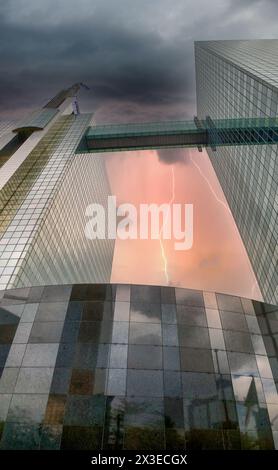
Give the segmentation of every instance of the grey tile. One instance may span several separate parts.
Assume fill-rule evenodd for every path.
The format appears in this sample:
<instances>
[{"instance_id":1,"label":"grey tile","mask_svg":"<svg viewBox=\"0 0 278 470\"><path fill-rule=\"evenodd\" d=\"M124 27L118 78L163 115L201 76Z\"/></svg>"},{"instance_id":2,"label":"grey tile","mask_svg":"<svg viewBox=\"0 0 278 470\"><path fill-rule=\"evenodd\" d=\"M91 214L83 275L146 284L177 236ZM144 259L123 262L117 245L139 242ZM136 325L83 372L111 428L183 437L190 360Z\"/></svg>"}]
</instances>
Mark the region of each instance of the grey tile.
<instances>
[{"instance_id":1,"label":"grey tile","mask_svg":"<svg viewBox=\"0 0 278 470\"><path fill-rule=\"evenodd\" d=\"M214 368L215 372L223 374L229 374L230 372L230 365L229 367L227 352L225 351L217 350L213 350L212 353Z\"/></svg>"},{"instance_id":2,"label":"grey tile","mask_svg":"<svg viewBox=\"0 0 278 470\"><path fill-rule=\"evenodd\" d=\"M0 397L0 422L5 422L7 417L11 400L12 396L12 394L2 394L1 392Z\"/></svg>"},{"instance_id":3,"label":"grey tile","mask_svg":"<svg viewBox=\"0 0 278 470\"><path fill-rule=\"evenodd\" d=\"M207 328L189 326L180 324L178 329L179 335L179 342L180 346L188 347L201 348L205 348L210 349L210 343L209 336Z\"/></svg>"},{"instance_id":4,"label":"grey tile","mask_svg":"<svg viewBox=\"0 0 278 470\"><path fill-rule=\"evenodd\" d=\"M26 344L13 344L10 348L8 356L6 362L6 366L9 367L20 367L22 363L23 357L25 353L26 348Z\"/></svg>"},{"instance_id":5,"label":"grey tile","mask_svg":"<svg viewBox=\"0 0 278 470\"><path fill-rule=\"evenodd\" d=\"M68 394L70 382L72 371L72 369L68 368L59 367L55 367L53 374L53 376L51 386L51 391L50 389L51 394L65 395Z\"/></svg>"},{"instance_id":6,"label":"grey tile","mask_svg":"<svg viewBox=\"0 0 278 470\"><path fill-rule=\"evenodd\" d=\"M177 322L180 323L185 324L189 326L200 326L207 327L206 315L204 307L200 307L183 305L177 305Z\"/></svg>"},{"instance_id":7,"label":"grey tile","mask_svg":"<svg viewBox=\"0 0 278 470\"><path fill-rule=\"evenodd\" d=\"M162 369L162 347L158 346L140 345L129 345L128 356L128 368L139 369Z\"/></svg>"},{"instance_id":8,"label":"grey tile","mask_svg":"<svg viewBox=\"0 0 278 470\"><path fill-rule=\"evenodd\" d=\"M31 331L29 339L29 343L58 343L60 340L64 324L63 322L39 322L35 321L33 325Z\"/></svg>"},{"instance_id":9,"label":"grey tile","mask_svg":"<svg viewBox=\"0 0 278 470\"><path fill-rule=\"evenodd\" d=\"M129 322L122 322L114 321L113 323L112 336L112 343L117 343L126 344L128 343L129 331Z\"/></svg>"},{"instance_id":10,"label":"grey tile","mask_svg":"<svg viewBox=\"0 0 278 470\"><path fill-rule=\"evenodd\" d=\"M130 302L130 291L131 289L129 285L117 285L116 292L116 302L122 301L125 302Z\"/></svg>"},{"instance_id":11,"label":"grey tile","mask_svg":"<svg viewBox=\"0 0 278 470\"><path fill-rule=\"evenodd\" d=\"M62 285L64 286L58 285L54 285L52 286L46 286L43 291L41 299L41 302L55 302L59 301L61 302L65 302L69 301L71 295L71 291L72 289L70 285Z\"/></svg>"},{"instance_id":12,"label":"grey tile","mask_svg":"<svg viewBox=\"0 0 278 470\"><path fill-rule=\"evenodd\" d=\"M43 286L39 287L31 287L29 293L28 298L28 302L32 303L33 302L39 302L42 296L44 288Z\"/></svg>"},{"instance_id":13,"label":"grey tile","mask_svg":"<svg viewBox=\"0 0 278 470\"><path fill-rule=\"evenodd\" d=\"M177 347L163 347L163 361L164 369L167 370L180 370L180 349Z\"/></svg>"},{"instance_id":14,"label":"grey tile","mask_svg":"<svg viewBox=\"0 0 278 470\"><path fill-rule=\"evenodd\" d=\"M236 312L243 313L243 308L241 303L241 299L238 297L222 294L216 294L219 310L224 310Z\"/></svg>"},{"instance_id":15,"label":"grey tile","mask_svg":"<svg viewBox=\"0 0 278 470\"><path fill-rule=\"evenodd\" d=\"M99 339L100 343L111 343L112 335L113 323L110 321L104 321L102 322L101 323L100 335Z\"/></svg>"},{"instance_id":16,"label":"grey tile","mask_svg":"<svg viewBox=\"0 0 278 470\"><path fill-rule=\"evenodd\" d=\"M65 320L68 303L64 302L43 302L45 303L40 303L35 319L35 321L40 321L44 322L53 321L57 322L58 321L63 321Z\"/></svg>"},{"instance_id":17,"label":"grey tile","mask_svg":"<svg viewBox=\"0 0 278 470\"><path fill-rule=\"evenodd\" d=\"M114 312L114 321L129 321L130 310L130 306L129 302L123 302L117 301L116 303L115 301Z\"/></svg>"},{"instance_id":18,"label":"grey tile","mask_svg":"<svg viewBox=\"0 0 278 470\"><path fill-rule=\"evenodd\" d=\"M135 370L129 369L127 376L127 395L130 396L162 397L163 395L163 372L156 370Z\"/></svg>"},{"instance_id":19,"label":"grey tile","mask_svg":"<svg viewBox=\"0 0 278 470\"><path fill-rule=\"evenodd\" d=\"M73 301L69 302L67 310L65 322L72 322L76 321L77 322L81 320L84 304L84 302L80 301Z\"/></svg>"},{"instance_id":20,"label":"grey tile","mask_svg":"<svg viewBox=\"0 0 278 470\"><path fill-rule=\"evenodd\" d=\"M181 369L185 371L208 372L214 372L214 368L212 356L211 351L204 349L180 348L181 362Z\"/></svg>"},{"instance_id":21,"label":"grey tile","mask_svg":"<svg viewBox=\"0 0 278 470\"><path fill-rule=\"evenodd\" d=\"M232 330L237 331L248 332L248 328L245 316L240 313L238 313L227 311L221 311L220 309L220 315L222 326L224 330Z\"/></svg>"},{"instance_id":22,"label":"grey tile","mask_svg":"<svg viewBox=\"0 0 278 470\"><path fill-rule=\"evenodd\" d=\"M162 343L162 335L161 324L142 323L130 322L130 331L129 338L130 344L140 344L161 345Z\"/></svg>"},{"instance_id":23,"label":"grey tile","mask_svg":"<svg viewBox=\"0 0 278 470\"><path fill-rule=\"evenodd\" d=\"M15 389L15 393L22 393L26 394L28 393L33 394L35 393L40 394L44 394L49 393L53 374L54 368L42 367L41 368L35 367L28 368L22 367L19 373L18 378Z\"/></svg>"},{"instance_id":24,"label":"grey tile","mask_svg":"<svg viewBox=\"0 0 278 470\"><path fill-rule=\"evenodd\" d=\"M167 324L162 324L162 331L163 341L163 345L168 346L178 346L179 343L178 338L178 334L177 325Z\"/></svg>"},{"instance_id":25,"label":"grey tile","mask_svg":"<svg viewBox=\"0 0 278 470\"><path fill-rule=\"evenodd\" d=\"M20 323L18 326L18 327L13 340L13 343L27 343L28 341L32 326L32 323Z\"/></svg>"},{"instance_id":26,"label":"grey tile","mask_svg":"<svg viewBox=\"0 0 278 470\"><path fill-rule=\"evenodd\" d=\"M238 332L232 331L224 330L224 335L226 347L227 350L232 351L238 352L249 353L251 354L254 353L253 347L250 335L249 333Z\"/></svg>"},{"instance_id":27,"label":"grey tile","mask_svg":"<svg viewBox=\"0 0 278 470\"><path fill-rule=\"evenodd\" d=\"M236 375L251 376L258 376L258 370L256 360L254 355L235 352L228 352L228 360L230 365L231 373Z\"/></svg>"},{"instance_id":28,"label":"grey tile","mask_svg":"<svg viewBox=\"0 0 278 470\"><path fill-rule=\"evenodd\" d=\"M75 353L77 349L78 351L78 345L76 345L69 343L60 343L58 350L55 367L68 367L72 368L75 360Z\"/></svg>"},{"instance_id":29,"label":"grey tile","mask_svg":"<svg viewBox=\"0 0 278 470\"><path fill-rule=\"evenodd\" d=\"M126 411L124 421L125 426L134 426L142 428L147 427L150 429L155 430L153 429L164 427L164 401L162 397L157 398L149 397L128 397L126 400Z\"/></svg>"},{"instance_id":30,"label":"grey tile","mask_svg":"<svg viewBox=\"0 0 278 470\"><path fill-rule=\"evenodd\" d=\"M127 375L126 369L110 369L108 373L107 391L106 394L109 395L124 396L126 393L126 373Z\"/></svg>"},{"instance_id":31,"label":"grey tile","mask_svg":"<svg viewBox=\"0 0 278 470\"><path fill-rule=\"evenodd\" d=\"M70 343L72 344L77 342L78 334L79 334L80 322L76 321L65 321L64 323L60 322L59 323L53 322L48 322L48 325L52 324L52 329L49 325L48 333L50 338L49 342L55 342L55 338L56 337L57 337L57 341L56 342L59 341L62 343ZM57 325L57 329L56 330L55 325ZM37 321L36 324L38 323Z\"/></svg>"},{"instance_id":32,"label":"grey tile","mask_svg":"<svg viewBox=\"0 0 278 470\"><path fill-rule=\"evenodd\" d=\"M34 303L30 304L26 304L23 311L20 322L25 322L29 323L34 321L38 308L39 304L37 303Z\"/></svg>"},{"instance_id":33,"label":"grey tile","mask_svg":"<svg viewBox=\"0 0 278 470\"><path fill-rule=\"evenodd\" d=\"M19 368L13 367L5 367L3 371L2 375L0 379L0 393L2 394L13 393L17 379Z\"/></svg>"},{"instance_id":34,"label":"grey tile","mask_svg":"<svg viewBox=\"0 0 278 470\"><path fill-rule=\"evenodd\" d=\"M255 315L255 311L252 300L250 300L245 298L241 298L241 301L244 312L247 315Z\"/></svg>"},{"instance_id":35,"label":"grey tile","mask_svg":"<svg viewBox=\"0 0 278 470\"><path fill-rule=\"evenodd\" d=\"M171 324L175 324L177 323L176 306L175 304L163 304L161 305L162 313L162 322L164 323Z\"/></svg>"},{"instance_id":36,"label":"grey tile","mask_svg":"<svg viewBox=\"0 0 278 470\"><path fill-rule=\"evenodd\" d=\"M100 344L98 345L97 358L97 367L102 368L107 368L108 366L109 357L110 345L108 344Z\"/></svg>"},{"instance_id":37,"label":"grey tile","mask_svg":"<svg viewBox=\"0 0 278 470\"><path fill-rule=\"evenodd\" d=\"M211 309L217 309L218 307L215 293L213 292L203 292L205 307Z\"/></svg>"},{"instance_id":38,"label":"grey tile","mask_svg":"<svg viewBox=\"0 0 278 470\"><path fill-rule=\"evenodd\" d=\"M51 343L53 344L27 344L26 351L23 360L23 366L28 367L28 366L35 367L54 367L55 365L57 355L59 346L59 344Z\"/></svg>"},{"instance_id":39,"label":"grey tile","mask_svg":"<svg viewBox=\"0 0 278 470\"><path fill-rule=\"evenodd\" d=\"M98 396L70 396L67 401L66 408L64 423L67 425L94 426L101 426L103 425L105 406L106 397L102 396Z\"/></svg>"},{"instance_id":40,"label":"grey tile","mask_svg":"<svg viewBox=\"0 0 278 470\"><path fill-rule=\"evenodd\" d=\"M265 346L263 339L261 335L251 335L251 339L255 354L261 355L265 355L267 354Z\"/></svg>"},{"instance_id":41,"label":"grey tile","mask_svg":"<svg viewBox=\"0 0 278 470\"><path fill-rule=\"evenodd\" d=\"M127 357L128 347L127 345L117 344L112 344L110 347L110 358L109 367L112 368L126 368L127 366Z\"/></svg>"},{"instance_id":42,"label":"grey tile","mask_svg":"<svg viewBox=\"0 0 278 470\"><path fill-rule=\"evenodd\" d=\"M262 384L266 402L271 404L278 404L278 397L277 388L278 384L276 385L274 380L273 379L269 379L263 378L262 380Z\"/></svg>"},{"instance_id":43,"label":"grey tile","mask_svg":"<svg viewBox=\"0 0 278 470\"><path fill-rule=\"evenodd\" d=\"M222 329L222 325L221 323L219 311L217 309L207 308L206 309L206 314L208 326L211 328L215 328Z\"/></svg>"},{"instance_id":44,"label":"grey tile","mask_svg":"<svg viewBox=\"0 0 278 470\"><path fill-rule=\"evenodd\" d=\"M169 371L164 371L164 391L165 397L183 397L182 390L181 377L181 373L176 371L171 371L167 370Z\"/></svg>"},{"instance_id":45,"label":"grey tile","mask_svg":"<svg viewBox=\"0 0 278 470\"><path fill-rule=\"evenodd\" d=\"M104 311L105 303L102 301L84 301L83 304L82 321L103 321L104 319ZM110 319L111 321L111 316Z\"/></svg>"},{"instance_id":46,"label":"grey tile","mask_svg":"<svg viewBox=\"0 0 278 470\"><path fill-rule=\"evenodd\" d=\"M175 304L176 302L175 292L175 288L173 287L161 287L161 303L164 304Z\"/></svg>"},{"instance_id":47,"label":"grey tile","mask_svg":"<svg viewBox=\"0 0 278 470\"><path fill-rule=\"evenodd\" d=\"M156 303L160 303L161 301L160 287L155 286L133 285L131 287L131 301L134 302L141 302Z\"/></svg>"},{"instance_id":48,"label":"grey tile","mask_svg":"<svg viewBox=\"0 0 278 470\"><path fill-rule=\"evenodd\" d=\"M182 305L195 306L199 307L204 307L204 301L202 291L193 290L181 288L175 288L176 299L176 303Z\"/></svg>"},{"instance_id":49,"label":"grey tile","mask_svg":"<svg viewBox=\"0 0 278 470\"><path fill-rule=\"evenodd\" d=\"M257 355L256 358L258 369L261 377L264 378L272 379L273 377L272 371L270 365L268 357L264 356Z\"/></svg>"},{"instance_id":50,"label":"grey tile","mask_svg":"<svg viewBox=\"0 0 278 470\"><path fill-rule=\"evenodd\" d=\"M207 399L217 398L218 394L216 385L215 376L212 374L192 372L183 372L182 375L183 392L184 398L191 399L191 398L198 399Z\"/></svg>"},{"instance_id":51,"label":"grey tile","mask_svg":"<svg viewBox=\"0 0 278 470\"><path fill-rule=\"evenodd\" d=\"M99 284L77 284L73 286L71 296L71 300L112 300L113 292L113 286L109 285Z\"/></svg>"},{"instance_id":52,"label":"grey tile","mask_svg":"<svg viewBox=\"0 0 278 470\"><path fill-rule=\"evenodd\" d=\"M99 395L104 395L106 391L106 385L108 377L108 373L109 369L106 369L96 368L94 372L94 377L93 394Z\"/></svg>"},{"instance_id":53,"label":"grey tile","mask_svg":"<svg viewBox=\"0 0 278 470\"><path fill-rule=\"evenodd\" d=\"M261 334L261 332L257 319L254 315L247 315L245 316L248 326L249 332L255 334Z\"/></svg>"},{"instance_id":54,"label":"grey tile","mask_svg":"<svg viewBox=\"0 0 278 470\"><path fill-rule=\"evenodd\" d=\"M8 422L26 423L30 423L35 422L40 423L43 419L48 399L48 395L24 394L14 394L11 402L7 418Z\"/></svg>"},{"instance_id":55,"label":"grey tile","mask_svg":"<svg viewBox=\"0 0 278 470\"><path fill-rule=\"evenodd\" d=\"M157 303L132 302L131 301L130 308L130 318L131 322L156 323L161 323L161 305Z\"/></svg>"},{"instance_id":56,"label":"grey tile","mask_svg":"<svg viewBox=\"0 0 278 470\"><path fill-rule=\"evenodd\" d=\"M278 405L276 404L269 404L268 407L269 418L271 423L273 423L273 428L271 428L275 431L278 431Z\"/></svg>"},{"instance_id":57,"label":"grey tile","mask_svg":"<svg viewBox=\"0 0 278 470\"><path fill-rule=\"evenodd\" d=\"M80 323L80 326L78 338L78 342L83 342L83 343L87 342L92 343L110 343L112 335L112 322L104 322L96 321L98 322L90 321L84 321Z\"/></svg>"},{"instance_id":58,"label":"grey tile","mask_svg":"<svg viewBox=\"0 0 278 470\"><path fill-rule=\"evenodd\" d=\"M224 350L226 349L225 344L223 332L221 329L217 329L209 328L209 333L211 345L211 348L214 350Z\"/></svg>"},{"instance_id":59,"label":"grey tile","mask_svg":"<svg viewBox=\"0 0 278 470\"><path fill-rule=\"evenodd\" d=\"M92 370L96 367L97 363L98 349L98 345L96 344L84 343L79 343L76 345L73 363L74 368L79 369L87 369ZM71 348L71 345L68 346Z\"/></svg>"}]
</instances>

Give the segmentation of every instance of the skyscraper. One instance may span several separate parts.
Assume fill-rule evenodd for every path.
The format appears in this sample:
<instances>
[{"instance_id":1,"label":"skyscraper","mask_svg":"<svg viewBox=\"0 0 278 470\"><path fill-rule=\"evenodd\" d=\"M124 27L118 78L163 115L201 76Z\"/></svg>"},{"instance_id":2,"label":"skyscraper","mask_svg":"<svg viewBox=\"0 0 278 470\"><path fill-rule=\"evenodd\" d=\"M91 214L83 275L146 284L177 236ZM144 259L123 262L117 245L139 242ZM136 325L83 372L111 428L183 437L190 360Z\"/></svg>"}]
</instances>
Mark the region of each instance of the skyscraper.
<instances>
[{"instance_id":1,"label":"skyscraper","mask_svg":"<svg viewBox=\"0 0 278 470\"><path fill-rule=\"evenodd\" d=\"M265 300L271 303L278 303L278 253L277 248L278 236L277 191L278 179L278 146L273 145L223 146L214 149L208 148L208 153L232 212L248 254ZM197 111L200 120L209 115L211 119L234 118L276 117L278 113L278 40L259 40L195 42L195 53L197 100Z\"/></svg>"},{"instance_id":2,"label":"skyscraper","mask_svg":"<svg viewBox=\"0 0 278 470\"><path fill-rule=\"evenodd\" d=\"M246 129L246 121L228 123L225 118L253 118L258 105L262 115L277 117L273 85L267 87L240 70L232 63L210 51L211 43L196 43L198 118L188 122L156 123L138 125L94 126L92 114L80 114L76 103L72 114L72 102L80 83L59 93L41 109L20 122L9 122L0 128L0 449L138 449L154 450L201 449L278 449L278 398L277 307L250 299L221 293L170 286L111 284L110 278L115 241L109 239L87 240L84 231L86 208L92 201L105 205L111 192L104 159L96 150L180 146L206 146L241 232L266 298L272 300L275 296L274 256L275 228L273 224L274 198L274 163L276 127L268 129L268 145L255 145L257 132L264 133L266 128L259 123ZM222 142L211 139L210 127L219 118L217 133L226 132ZM247 134L250 138L243 147L238 145Z\"/></svg>"},{"instance_id":3,"label":"skyscraper","mask_svg":"<svg viewBox=\"0 0 278 470\"><path fill-rule=\"evenodd\" d=\"M59 93L41 109L20 122L3 128L3 148L0 155L0 205L1 261L0 288L75 282L85 282L90 279L94 282L110 282L114 242L110 240L97 240L97 251L93 240L88 241L84 234L85 214L86 208L92 201L105 204L110 190L103 159L97 157L92 160L89 155L79 154L75 156L75 151L84 133L92 120L92 114L72 115L72 100L80 85L76 85Z\"/></svg>"}]
</instances>

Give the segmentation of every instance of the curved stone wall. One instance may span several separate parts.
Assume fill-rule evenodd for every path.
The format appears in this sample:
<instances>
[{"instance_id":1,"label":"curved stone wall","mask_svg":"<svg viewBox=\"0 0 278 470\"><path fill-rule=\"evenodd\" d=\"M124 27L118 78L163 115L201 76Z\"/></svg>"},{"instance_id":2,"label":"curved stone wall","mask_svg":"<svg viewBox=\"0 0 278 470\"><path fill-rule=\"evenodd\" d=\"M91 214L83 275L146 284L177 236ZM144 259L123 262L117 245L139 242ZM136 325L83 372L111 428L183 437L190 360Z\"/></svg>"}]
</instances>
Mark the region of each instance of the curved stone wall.
<instances>
[{"instance_id":1,"label":"curved stone wall","mask_svg":"<svg viewBox=\"0 0 278 470\"><path fill-rule=\"evenodd\" d=\"M86 285L37 287L2 291L0 314L0 448L6 449L271 449L277 446L278 420L278 397L275 381L278 377L277 340L278 308L257 302L227 295L169 287L90 284Z\"/></svg>"}]
</instances>

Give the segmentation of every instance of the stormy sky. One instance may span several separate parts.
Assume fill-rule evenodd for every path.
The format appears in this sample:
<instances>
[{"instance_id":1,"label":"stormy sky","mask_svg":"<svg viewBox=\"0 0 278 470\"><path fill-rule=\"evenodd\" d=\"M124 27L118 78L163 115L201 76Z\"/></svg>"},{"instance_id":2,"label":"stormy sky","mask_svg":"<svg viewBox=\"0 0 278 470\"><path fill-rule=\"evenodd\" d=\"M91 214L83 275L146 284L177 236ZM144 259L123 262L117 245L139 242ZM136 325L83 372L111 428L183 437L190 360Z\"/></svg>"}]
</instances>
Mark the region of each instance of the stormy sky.
<instances>
[{"instance_id":1,"label":"stormy sky","mask_svg":"<svg viewBox=\"0 0 278 470\"><path fill-rule=\"evenodd\" d=\"M96 110L98 121L107 121L186 118L192 116L195 109L194 57L193 40L220 39L269 38L278 37L278 2L274 0L81 0L1 0L0 7L0 100L1 104L0 115L2 119L24 114L27 110L42 105L58 91L77 81L83 81L91 87L90 91L81 91L80 98L82 111Z\"/></svg>"},{"instance_id":2,"label":"stormy sky","mask_svg":"<svg viewBox=\"0 0 278 470\"><path fill-rule=\"evenodd\" d=\"M82 90L79 96L81 112L95 112L95 122L128 122L191 118L196 112L194 56L194 40L278 38L278 0L43 0L0 0L0 119L18 118L33 109L42 106L60 90L81 81L90 87L89 91ZM139 202L147 196L149 202L164 203L174 196L175 203L194 203L194 244L192 249L178 256L169 240L165 245L163 254L159 242L135 240L130 243L117 240L112 271L112 282L147 282L157 284L165 283L165 258L169 284L231 293L256 298L261 297L249 260L221 188L206 153L195 150L174 149L169 150L118 153L106 156L109 182L114 194L123 202Z\"/></svg>"}]
</instances>

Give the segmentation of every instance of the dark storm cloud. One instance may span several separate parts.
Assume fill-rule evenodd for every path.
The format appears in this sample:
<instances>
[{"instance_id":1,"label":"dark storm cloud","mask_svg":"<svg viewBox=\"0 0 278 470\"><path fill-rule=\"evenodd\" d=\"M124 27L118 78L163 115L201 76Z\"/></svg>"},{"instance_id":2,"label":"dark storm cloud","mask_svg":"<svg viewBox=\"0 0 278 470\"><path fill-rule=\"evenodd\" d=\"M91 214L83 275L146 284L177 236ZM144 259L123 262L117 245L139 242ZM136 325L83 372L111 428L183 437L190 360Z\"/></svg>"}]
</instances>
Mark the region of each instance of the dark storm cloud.
<instances>
[{"instance_id":1,"label":"dark storm cloud","mask_svg":"<svg viewBox=\"0 0 278 470\"><path fill-rule=\"evenodd\" d=\"M1 65L0 86L1 116L19 114L30 108L42 105L58 91L77 81L83 81L91 87L90 91L80 93L81 108L85 111L99 110L99 116L104 119L116 121L120 114L131 119L182 118L191 116L194 112L195 97L193 40L263 37L277 36L276 18L271 19L271 14L276 8L275 1L246 0L216 0L209 2L202 0L191 1L187 0L80 0L76 3L72 0L6 0L1 3L0 18L0 55Z\"/></svg>"},{"instance_id":2,"label":"dark storm cloud","mask_svg":"<svg viewBox=\"0 0 278 470\"><path fill-rule=\"evenodd\" d=\"M109 100L129 101L152 104L160 104L184 100L192 94L192 81L187 73L187 65L189 58L192 64L192 58L187 57L189 51L182 51L173 43L162 40L155 32L126 30L125 25L101 24L97 17L83 28L82 23L50 26L42 29L36 28L31 25L11 24L1 15L0 48L2 71L0 79L0 91L1 111L28 107L41 102L43 98L47 99L59 90L81 80L88 83L92 91L85 96L91 98L97 106Z\"/></svg>"},{"instance_id":3,"label":"dark storm cloud","mask_svg":"<svg viewBox=\"0 0 278 470\"><path fill-rule=\"evenodd\" d=\"M186 164L188 160L188 156L183 148L174 148L172 149L158 149L157 152L159 160L164 163L168 164L179 163Z\"/></svg>"}]
</instances>

